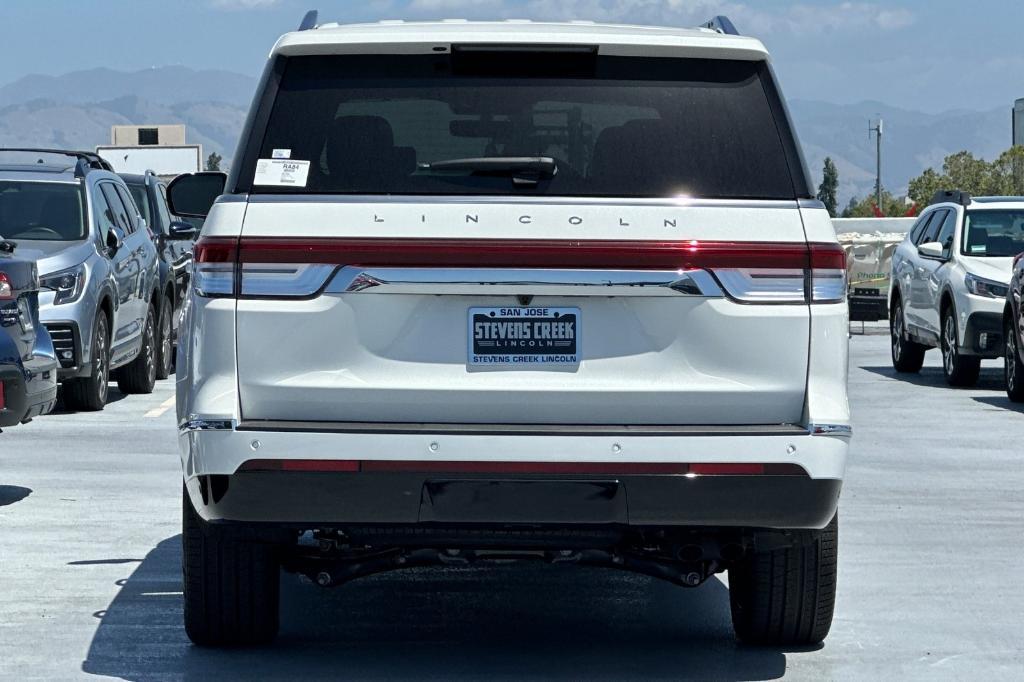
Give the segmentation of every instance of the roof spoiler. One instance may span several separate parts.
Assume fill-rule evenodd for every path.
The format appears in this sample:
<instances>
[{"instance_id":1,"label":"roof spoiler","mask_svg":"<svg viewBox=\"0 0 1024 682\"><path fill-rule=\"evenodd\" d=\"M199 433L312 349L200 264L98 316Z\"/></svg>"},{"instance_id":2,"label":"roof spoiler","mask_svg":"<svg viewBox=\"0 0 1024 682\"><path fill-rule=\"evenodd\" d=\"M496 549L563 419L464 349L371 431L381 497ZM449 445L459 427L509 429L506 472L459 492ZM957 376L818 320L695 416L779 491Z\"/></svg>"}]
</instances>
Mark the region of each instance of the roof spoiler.
<instances>
[{"instance_id":1,"label":"roof spoiler","mask_svg":"<svg viewBox=\"0 0 1024 682\"><path fill-rule=\"evenodd\" d=\"M110 163L94 152L40 148L5 148L0 148L0 153L9 152L51 154L76 158L75 173L76 177L83 177L91 169L95 169L115 172Z\"/></svg>"},{"instance_id":2,"label":"roof spoiler","mask_svg":"<svg viewBox=\"0 0 1024 682\"><path fill-rule=\"evenodd\" d=\"M740 35L734 24L727 16L719 15L700 25L700 28L705 28L713 30L726 35Z\"/></svg>"},{"instance_id":3,"label":"roof spoiler","mask_svg":"<svg viewBox=\"0 0 1024 682\"><path fill-rule=\"evenodd\" d=\"M316 27L318 18L318 11L314 9L306 12L298 28L298 31L303 31L310 30Z\"/></svg>"},{"instance_id":4,"label":"roof spoiler","mask_svg":"<svg viewBox=\"0 0 1024 682\"><path fill-rule=\"evenodd\" d=\"M957 190L939 190L932 196L931 204L942 203L953 203L965 206L970 205L972 198L968 192Z\"/></svg>"}]
</instances>

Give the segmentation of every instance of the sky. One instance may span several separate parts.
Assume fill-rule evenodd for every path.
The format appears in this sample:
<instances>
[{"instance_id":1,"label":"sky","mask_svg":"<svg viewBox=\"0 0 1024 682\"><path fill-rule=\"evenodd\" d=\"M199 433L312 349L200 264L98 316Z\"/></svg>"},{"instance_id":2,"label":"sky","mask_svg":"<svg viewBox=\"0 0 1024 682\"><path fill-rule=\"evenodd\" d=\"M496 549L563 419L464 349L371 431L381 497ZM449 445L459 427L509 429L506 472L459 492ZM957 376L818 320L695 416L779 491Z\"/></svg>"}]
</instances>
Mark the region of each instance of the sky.
<instances>
[{"instance_id":1,"label":"sky","mask_svg":"<svg viewBox=\"0 0 1024 682\"><path fill-rule=\"evenodd\" d=\"M71 0L0 0L0 86L29 74L55 75L99 66L128 71L169 64L258 75L271 46L280 34L296 28L306 9L319 8L321 21L358 22L384 19L517 18L558 20L585 19L608 22L692 26L718 14L730 16L740 32L761 38L771 53L786 97L843 104L871 100L902 108L930 112L960 109L985 110L1011 105L1024 91L1024 0L738 0Z\"/></svg>"}]
</instances>

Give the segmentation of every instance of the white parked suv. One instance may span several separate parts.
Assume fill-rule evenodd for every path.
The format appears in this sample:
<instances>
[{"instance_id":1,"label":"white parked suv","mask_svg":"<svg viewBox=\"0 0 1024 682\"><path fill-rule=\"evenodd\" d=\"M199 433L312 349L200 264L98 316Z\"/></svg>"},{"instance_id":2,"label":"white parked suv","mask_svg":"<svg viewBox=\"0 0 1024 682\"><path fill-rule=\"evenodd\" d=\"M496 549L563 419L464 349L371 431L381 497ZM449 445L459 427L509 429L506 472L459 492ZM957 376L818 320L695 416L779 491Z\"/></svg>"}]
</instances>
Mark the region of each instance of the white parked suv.
<instances>
[{"instance_id":1,"label":"white parked suv","mask_svg":"<svg viewBox=\"0 0 1024 682\"><path fill-rule=\"evenodd\" d=\"M944 373L949 385L970 386L976 384L982 359L1003 357L1005 349L1003 314L1011 276L1013 257L1024 250L1024 197L973 197L961 191L938 192L893 255L890 294L890 323L893 367L900 372L919 372L927 349L939 347L942 353Z\"/></svg>"},{"instance_id":2,"label":"white parked suv","mask_svg":"<svg viewBox=\"0 0 1024 682\"><path fill-rule=\"evenodd\" d=\"M741 641L803 644L821 641L830 628L836 587L837 509L849 442L845 260L827 213L817 201L763 45L720 20L694 30L571 23L465 22L305 26L275 44L228 178L204 173L177 179L168 190L175 215L204 216L178 357L178 411L184 480L184 602L187 633L199 645L269 642L278 630L278 570L296 571L327 587L375 572L420 565L460 566L518 557L635 570L693 588L727 570L735 628Z\"/></svg>"}]
</instances>

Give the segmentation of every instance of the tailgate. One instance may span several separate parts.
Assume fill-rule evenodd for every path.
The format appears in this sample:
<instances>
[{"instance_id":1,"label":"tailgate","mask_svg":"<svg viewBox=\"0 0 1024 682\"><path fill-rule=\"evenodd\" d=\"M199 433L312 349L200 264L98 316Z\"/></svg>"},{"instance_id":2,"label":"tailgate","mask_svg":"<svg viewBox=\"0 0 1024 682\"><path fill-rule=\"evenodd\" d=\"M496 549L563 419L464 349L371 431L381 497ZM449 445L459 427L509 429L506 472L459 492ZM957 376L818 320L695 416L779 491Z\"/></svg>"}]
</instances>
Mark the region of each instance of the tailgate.
<instances>
[{"instance_id":1,"label":"tailgate","mask_svg":"<svg viewBox=\"0 0 1024 682\"><path fill-rule=\"evenodd\" d=\"M610 212L607 206L393 205L330 201L299 203L266 199L249 204L241 239L242 293L237 309L237 353L241 414L245 420L292 420L333 422L541 424L774 424L799 422L803 410L809 341L809 311L802 289L808 250L795 201L629 207ZM544 236L562 233L572 217L591 225L586 240L550 240ZM436 226L429 241L399 227L381 228L380 221L415 226L421 216ZM553 361L529 360L528 341L552 344L551 336L569 343L543 354ZM493 354L522 361L495 361L486 342L509 345L508 352ZM753 223L762 242L742 241ZM566 316L561 327L551 324L553 311Z\"/></svg>"}]
</instances>

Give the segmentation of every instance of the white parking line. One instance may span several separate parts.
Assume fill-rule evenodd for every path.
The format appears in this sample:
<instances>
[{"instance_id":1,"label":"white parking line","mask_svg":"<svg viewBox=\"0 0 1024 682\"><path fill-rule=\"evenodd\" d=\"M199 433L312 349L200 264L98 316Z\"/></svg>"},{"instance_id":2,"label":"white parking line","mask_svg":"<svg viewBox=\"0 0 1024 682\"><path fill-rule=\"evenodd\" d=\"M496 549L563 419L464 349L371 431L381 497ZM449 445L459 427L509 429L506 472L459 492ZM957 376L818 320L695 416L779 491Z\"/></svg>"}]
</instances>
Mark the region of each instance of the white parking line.
<instances>
[{"instance_id":1,"label":"white parking line","mask_svg":"<svg viewBox=\"0 0 1024 682\"><path fill-rule=\"evenodd\" d=\"M144 416L148 418L155 418L160 417L175 404L175 396L173 395L165 401L159 406L147 412Z\"/></svg>"}]
</instances>

